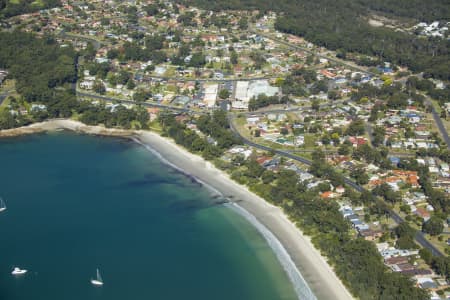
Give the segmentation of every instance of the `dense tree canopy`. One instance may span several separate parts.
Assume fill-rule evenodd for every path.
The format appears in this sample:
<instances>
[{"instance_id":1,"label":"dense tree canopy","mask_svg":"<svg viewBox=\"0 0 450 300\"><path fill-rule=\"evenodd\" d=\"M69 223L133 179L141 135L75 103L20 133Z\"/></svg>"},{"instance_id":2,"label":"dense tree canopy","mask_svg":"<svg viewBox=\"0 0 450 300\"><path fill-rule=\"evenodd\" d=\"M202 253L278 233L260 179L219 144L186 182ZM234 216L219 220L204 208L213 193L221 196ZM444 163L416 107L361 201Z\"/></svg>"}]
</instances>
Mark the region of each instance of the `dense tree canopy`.
<instances>
[{"instance_id":1,"label":"dense tree canopy","mask_svg":"<svg viewBox=\"0 0 450 300\"><path fill-rule=\"evenodd\" d=\"M381 61L389 61L396 64L408 66L414 72L423 71L437 78L450 79L450 41L430 38L424 38L383 27L373 27L368 24L368 19L373 11L391 16L406 16L427 21L444 20L449 22L450 6L443 1L436 0L430 1L410 0L391 1L377 0L373 1L367 0L352 1L348 0L319 0L315 1L301 0L297 1L287 0L271 0L267 1L247 0L218 1L198 0L178 0L181 2L198 5L212 10L235 9L258 9L264 11L274 11L282 14L276 21L275 28L281 31L305 37L309 41L321 46L342 52L356 52L377 57Z\"/></svg>"},{"instance_id":2,"label":"dense tree canopy","mask_svg":"<svg viewBox=\"0 0 450 300\"><path fill-rule=\"evenodd\" d=\"M219 110L215 110L212 115L201 115L197 121L197 128L205 134L213 138L216 142L218 147L222 149L228 148L235 144L239 144L239 140L234 136L230 130L228 130L229 126L225 111Z\"/></svg>"},{"instance_id":3,"label":"dense tree canopy","mask_svg":"<svg viewBox=\"0 0 450 300\"><path fill-rule=\"evenodd\" d=\"M272 203L282 206L291 219L306 232L312 236L312 241L328 259L329 263L333 265L334 269L343 282L349 287L351 292L359 299L428 299L427 293L423 290L414 287L409 279L401 274L392 272L385 266L380 255L373 243L360 238L351 238L349 223L343 218L336 203L318 197L318 191L320 187L309 189L298 180L298 176L294 171L282 169L277 173L264 169L256 163L252 158L243 163L247 170L243 172L234 172L231 177L239 182L249 184L250 189ZM332 182L338 178L326 164L324 155L320 150L313 154L314 164L310 171L320 172L323 178L328 179ZM406 224L402 224L395 233L399 236L406 237L415 248L414 242L410 238L415 232ZM441 272L447 272L447 264L443 262L438 262ZM371 193L367 195L361 195L366 201L372 198Z\"/></svg>"},{"instance_id":4,"label":"dense tree canopy","mask_svg":"<svg viewBox=\"0 0 450 300\"><path fill-rule=\"evenodd\" d=\"M29 102L40 102L46 104L52 117L59 116L67 117L71 115L71 109L77 105L75 96L71 88L71 84L75 82L77 78L76 65L77 54L71 46L65 47L61 47L50 37L40 39L29 33L17 32L0 32L0 68L6 69L10 72L10 77L16 80L16 90Z\"/></svg>"},{"instance_id":5,"label":"dense tree canopy","mask_svg":"<svg viewBox=\"0 0 450 300\"><path fill-rule=\"evenodd\" d=\"M208 142L207 138L202 138L192 130L187 128L185 124L176 120L175 116L169 113L161 113L159 116L159 121L163 128L165 134L169 136L174 139L176 143L181 145L185 147L189 150L193 152L201 154L205 159L213 159L223 154L223 149L213 143Z\"/></svg>"},{"instance_id":6,"label":"dense tree canopy","mask_svg":"<svg viewBox=\"0 0 450 300\"><path fill-rule=\"evenodd\" d=\"M442 233L444 228L443 221L443 220L436 216L432 216L429 220L423 223L422 227L422 231L430 234L431 235L438 235Z\"/></svg>"},{"instance_id":7,"label":"dense tree canopy","mask_svg":"<svg viewBox=\"0 0 450 300\"><path fill-rule=\"evenodd\" d=\"M55 7L61 5L60 0L39 0L41 1L27 0L14 1L8 0L0 0L0 19L22 14L36 11L47 8Z\"/></svg>"}]
</instances>

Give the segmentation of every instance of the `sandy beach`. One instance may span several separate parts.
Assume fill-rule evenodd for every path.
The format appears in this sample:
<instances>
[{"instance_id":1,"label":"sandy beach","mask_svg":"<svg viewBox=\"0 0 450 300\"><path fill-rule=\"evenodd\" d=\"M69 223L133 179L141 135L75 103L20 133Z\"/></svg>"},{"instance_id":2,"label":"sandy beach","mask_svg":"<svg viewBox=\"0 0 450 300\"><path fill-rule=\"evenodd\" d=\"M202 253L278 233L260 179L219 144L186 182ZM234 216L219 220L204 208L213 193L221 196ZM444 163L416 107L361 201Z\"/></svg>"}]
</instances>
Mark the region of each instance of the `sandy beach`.
<instances>
[{"instance_id":1,"label":"sandy beach","mask_svg":"<svg viewBox=\"0 0 450 300\"><path fill-rule=\"evenodd\" d=\"M281 209L269 204L263 199L251 192L245 187L231 180L227 174L219 170L202 158L189 152L172 141L155 133L147 131L138 131L114 129L109 129L99 126L88 126L74 120L53 120L45 122L38 123L25 127L0 131L0 137L10 137L28 134L65 129L88 134L126 137L138 139L143 144L148 146L163 156L165 160L196 177L201 181L213 187L224 195L229 196L236 200L240 200L239 205L247 211L276 236L283 246L317 298L318 299L332 299L341 300L353 298L321 254L312 244L309 237L303 235L301 231L288 219Z\"/></svg>"}]
</instances>

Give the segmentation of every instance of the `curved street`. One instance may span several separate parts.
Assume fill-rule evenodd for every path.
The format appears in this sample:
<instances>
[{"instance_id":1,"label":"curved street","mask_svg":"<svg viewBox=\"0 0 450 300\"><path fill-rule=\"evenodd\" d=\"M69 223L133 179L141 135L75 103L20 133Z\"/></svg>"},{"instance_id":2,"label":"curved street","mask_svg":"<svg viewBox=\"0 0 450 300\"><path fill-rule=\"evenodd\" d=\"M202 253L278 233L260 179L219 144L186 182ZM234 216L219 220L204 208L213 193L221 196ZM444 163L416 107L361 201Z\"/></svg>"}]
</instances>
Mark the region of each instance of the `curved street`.
<instances>
[{"instance_id":1,"label":"curved street","mask_svg":"<svg viewBox=\"0 0 450 300\"><path fill-rule=\"evenodd\" d=\"M251 141L240 134L234 124L234 115L229 112L229 120L230 128L235 135L241 139L244 144L261 150L272 152L284 157L295 160L309 166L313 163L309 160L295 155L289 152L273 149L269 147L255 143L256 142ZM428 241L425 236L421 231L417 231L415 237L416 241L423 247L428 249L436 256L444 256L442 252ZM178 112L199 114L202 113L185 108L171 106L154 103L143 102L142 105L148 107L154 107L162 109L167 109ZM80 92L77 91L77 96L94 98L96 99L131 104L137 104L134 101L92 94ZM359 192L366 191L363 187L357 184L348 177L344 177L344 183ZM390 217L398 224L404 222L404 219L397 213L393 210L389 209ZM443 127L442 120L441 122Z\"/></svg>"},{"instance_id":2,"label":"curved street","mask_svg":"<svg viewBox=\"0 0 450 300\"><path fill-rule=\"evenodd\" d=\"M269 147L255 143L241 135L234 125L233 118L230 113L229 122L230 128L236 136L240 138L244 144L261 150L273 152L281 156L295 160L309 166L313 164L310 160L300 157L294 155L290 153L284 151L273 149ZM433 255L438 256L444 256L442 252L436 247L429 242L425 237L424 233L417 231L415 237L416 241L423 247L429 249ZM363 187L357 184L347 177L344 177L344 182L349 186L359 192L366 191ZM389 209L389 213L393 220L398 224L404 222L404 219L392 209Z\"/></svg>"},{"instance_id":3,"label":"curved street","mask_svg":"<svg viewBox=\"0 0 450 300\"><path fill-rule=\"evenodd\" d=\"M434 120L444 140L447 145L447 148L450 149L450 139L447 130L444 125L432 102L427 96L426 101L427 105L431 108L431 112Z\"/></svg>"}]
</instances>

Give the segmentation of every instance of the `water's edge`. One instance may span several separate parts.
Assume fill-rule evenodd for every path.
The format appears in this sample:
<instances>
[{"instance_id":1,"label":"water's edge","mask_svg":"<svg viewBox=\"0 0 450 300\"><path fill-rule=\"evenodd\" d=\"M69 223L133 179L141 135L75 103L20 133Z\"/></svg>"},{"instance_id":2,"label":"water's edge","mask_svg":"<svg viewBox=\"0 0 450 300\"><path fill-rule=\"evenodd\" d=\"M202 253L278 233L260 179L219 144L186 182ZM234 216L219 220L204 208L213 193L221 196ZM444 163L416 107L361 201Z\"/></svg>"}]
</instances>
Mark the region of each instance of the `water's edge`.
<instances>
[{"instance_id":1,"label":"water's edge","mask_svg":"<svg viewBox=\"0 0 450 300\"><path fill-rule=\"evenodd\" d=\"M232 210L248 221L263 237L276 256L278 260L287 274L292 284L299 300L315 300L317 299L290 256L286 249L273 233L265 226L252 214L236 203L223 203L223 205ZM149 145L141 141L136 137L131 137L131 140L142 146L154 155L164 164L170 167L191 179L196 181L215 194L226 199L224 195L214 187L206 183L192 174L167 160L163 155Z\"/></svg>"}]
</instances>

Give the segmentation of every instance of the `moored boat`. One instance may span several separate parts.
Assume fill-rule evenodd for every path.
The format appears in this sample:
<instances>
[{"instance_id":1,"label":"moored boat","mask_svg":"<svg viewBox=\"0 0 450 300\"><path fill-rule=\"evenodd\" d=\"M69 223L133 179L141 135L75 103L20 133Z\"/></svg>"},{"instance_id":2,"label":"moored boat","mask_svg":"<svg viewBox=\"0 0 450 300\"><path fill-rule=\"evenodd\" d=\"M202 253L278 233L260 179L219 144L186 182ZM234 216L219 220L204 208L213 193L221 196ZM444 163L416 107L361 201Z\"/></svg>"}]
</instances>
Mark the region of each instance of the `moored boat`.
<instances>
[{"instance_id":1,"label":"moored boat","mask_svg":"<svg viewBox=\"0 0 450 300\"><path fill-rule=\"evenodd\" d=\"M101 276L100 273L99 269L97 269L96 277L95 279L91 279L91 283L94 285L98 286L102 286L103 285L103 281Z\"/></svg>"},{"instance_id":2,"label":"moored boat","mask_svg":"<svg viewBox=\"0 0 450 300\"><path fill-rule=\"evenodd\" d=\"M28 270L17 268L19 267L15 267L11 273L13 275L22 275L28 272L26 271Z\"/></svg>"}]
</instances>

